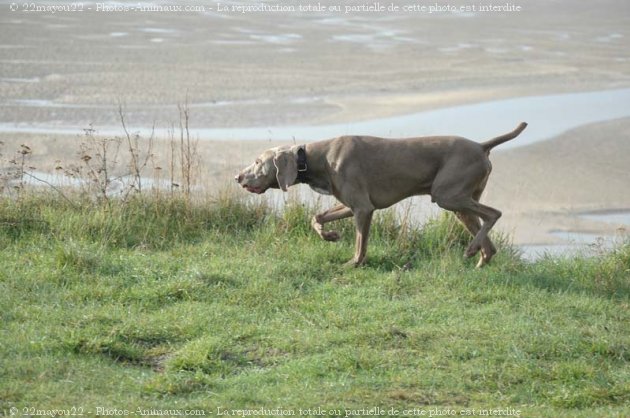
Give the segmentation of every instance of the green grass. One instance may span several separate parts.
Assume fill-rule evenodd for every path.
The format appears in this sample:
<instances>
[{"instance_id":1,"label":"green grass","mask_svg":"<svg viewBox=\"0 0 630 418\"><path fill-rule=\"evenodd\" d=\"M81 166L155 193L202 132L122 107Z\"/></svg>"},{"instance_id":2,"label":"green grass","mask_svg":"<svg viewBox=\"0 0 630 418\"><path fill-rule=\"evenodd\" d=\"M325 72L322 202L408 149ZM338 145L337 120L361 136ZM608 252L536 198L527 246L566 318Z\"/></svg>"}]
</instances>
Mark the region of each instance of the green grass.
<instances>
[{"instance_id":1,"label":"green grass","mask_svg":"<svg viewBox=\"0 0 630 418\"><path fill-rule=\"evenodd\" d=\"M338 243L322 242L310 229L309 210L295 204L276 217L266 207L227 199L192 205L177 199L135 199L125 205L71 204L61 199L41 195L0 201L0 415L11 407L49 409L81 408L95 414L98 407L125 409L196 409L217 415L217 409L250 409L323 410L328 414L379 407L392 416L390 409L426 411L454 411L507 408L520 411L520 416L569 417L630 416L630 245L598 258L545 259L532 264L523 262L505 243L491 265L480 270L462 256L468 237L449 216L429 222L422 230L402 230L388 213L376 218L365 268L351 269L342 266L353 255L353 231L351 221L339 223L344 238Z\"/></svg>"}]
</instances>

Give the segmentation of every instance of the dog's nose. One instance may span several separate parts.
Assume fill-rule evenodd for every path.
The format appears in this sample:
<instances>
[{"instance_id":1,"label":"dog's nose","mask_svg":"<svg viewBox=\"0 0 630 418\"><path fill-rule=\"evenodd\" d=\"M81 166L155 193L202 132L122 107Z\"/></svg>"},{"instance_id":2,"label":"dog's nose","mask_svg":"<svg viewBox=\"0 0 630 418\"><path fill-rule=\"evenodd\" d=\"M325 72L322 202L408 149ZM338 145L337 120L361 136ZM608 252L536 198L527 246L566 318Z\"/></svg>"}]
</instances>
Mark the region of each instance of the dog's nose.
<instances>
[{"instance_id":1,"label":"dog's nose","mask_svg":"<svg viewBox=\"0 0 630 418\"><path fill-rule=\"evenodd\" d=\"M239 183L242 181L243 175L241 174L239 174L235 176L235 181Z\"/></svg>"}]
</instances>

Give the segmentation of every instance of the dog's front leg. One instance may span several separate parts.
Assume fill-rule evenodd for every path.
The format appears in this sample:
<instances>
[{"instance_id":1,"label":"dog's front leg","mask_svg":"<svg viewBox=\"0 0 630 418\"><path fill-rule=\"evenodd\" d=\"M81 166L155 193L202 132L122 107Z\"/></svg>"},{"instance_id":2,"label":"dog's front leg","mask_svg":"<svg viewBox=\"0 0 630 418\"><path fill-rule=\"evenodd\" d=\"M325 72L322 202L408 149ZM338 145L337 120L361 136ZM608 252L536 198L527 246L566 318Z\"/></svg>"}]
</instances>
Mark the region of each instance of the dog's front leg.
<instances>
[{"instance_id":1,"label":"dog's front leg","mask_svg":"<svg viewBox=\"0 0 630 418\"><path fill-rule=\"evenodd\" d=\"M337 231L323 231L324 224L330 222L352 216L353 214L351 209L342 204L340 204L324 212L314 216L311 221L311 225L321 238L327 241L336 241L341 237Z\"/></svg>"},{"instance_id":2,"label":"dog's front leg","mask_svg":"<svg viewBox=\"0 0 630 418\"><path fill-rule=\"evenodd\" d=\"M366 254L370 227L374 210L372 209L367 210L365 209L354 210L354 215L356 230L356 235L355 256L346 264L353 266L360 266L364 261Z\"/></svg>"}]
</instances>

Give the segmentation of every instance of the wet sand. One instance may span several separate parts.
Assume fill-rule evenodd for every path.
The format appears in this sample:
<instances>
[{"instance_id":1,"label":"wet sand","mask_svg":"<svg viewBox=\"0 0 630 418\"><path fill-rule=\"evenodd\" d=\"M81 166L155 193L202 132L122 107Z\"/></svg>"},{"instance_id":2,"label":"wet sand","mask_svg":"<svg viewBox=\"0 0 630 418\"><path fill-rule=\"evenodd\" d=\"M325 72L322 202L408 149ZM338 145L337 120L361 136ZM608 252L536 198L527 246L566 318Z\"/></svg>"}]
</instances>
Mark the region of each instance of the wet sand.
<instances>
[{"instance_id":1,"label":"wet sand","mask_svg":"<svg viewBox=\"0 0 630 418\"><path fill-rule=\"evenodd\" d=\"M550 141L545 141L528 146L497 152L492 154L493 172L483 199L503 210L504 216L500 221L501 228L512 233L516 243L560 243L559 238L550 236L547 232L557 230L612 235L630 233L630 226L619 222L599 222L578 216L586 212L630 211L630 119L622 119L609 122L595 124L572 130ZM620 231L624 226L626 231Z\"/></svg>"},{"instance_id":2,"label":"wet sand","mask_svg":"<svg viewBox=\"0 0 630 418\"><path fill-rule=\"evenodd\" d=\"M164 126L176 119L176 104L188 100L195 108L195 124L207 127L239 127L267 125L333 123L411 113L441 107L501 98L626 87L630 85L630 59L627 54L630 31L627 24L630 6L625 0L605 0L594 6L567 1L528 0L520 13L451 14L371 13L336 14L332 13L229 14L205 13L59 13L55 14L11 12L5 3L0 9L0 96L2 100L0 122L65 124L68 120L78 127L117 125L115 106L122 101L133 125L151 126L155 122Z\"/></svg>"},{"instance_id":3,"label":"wet sand","mask_svg":"<svg viewBox=\"0 0 630 418\"><path fill-rule=\"evenodd\" d=\"M120 13L47 14L10 12L5 1L0 3L0 125L30 129L36 126L71 128L78 135L0 132L3 166L19 144L28 143L34 150L31 165L42 171L53 171L58 159L66 166L76 160L81 129L93 125L96 129L120 126L116 109L121 102L129 125L166 129L179 123L177 104L188 101L193 129L350 123L507 98L630 88L630 31L627 24L630 4L623 0L605 0L594 6L565 0L556 2L538 0L525 2L521 13L411 15L407 13L361 14L304 13L300 14ZM621 225L577 216L585 211L630 210L630 175L627 167L630 150L630 118L581 126L554 138L535 144L492 153L494 169L483 200L504 212L497 228L510 233L517 244L551 244L564 242L555 231L579 231L597 234L617 234ZM272 133L258 141L199 141L200 177L208 191L231 186L233 174L264 149L278 144ZM166 165L167 145L158 145L159 165ZM507 123L488 115L487 125ZM542 120L528 120L531 126L546 123ZM451 133L460 133L455 119Z\"/></svg>"}]
</instances>

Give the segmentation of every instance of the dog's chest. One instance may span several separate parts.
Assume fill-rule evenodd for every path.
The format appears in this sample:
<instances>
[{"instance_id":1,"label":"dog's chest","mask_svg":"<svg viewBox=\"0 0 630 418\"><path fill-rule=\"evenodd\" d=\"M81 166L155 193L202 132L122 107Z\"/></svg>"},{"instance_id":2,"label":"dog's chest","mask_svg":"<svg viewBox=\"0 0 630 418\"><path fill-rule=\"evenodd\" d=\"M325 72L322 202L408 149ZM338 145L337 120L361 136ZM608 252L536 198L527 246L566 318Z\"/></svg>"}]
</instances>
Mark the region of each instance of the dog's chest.
<instances>
[{"instance_id":1,"label":"dog's chest","mask_svg":"<svg viewBox=\"0 0 630 418\"><path fill-rule=\"evenodd\" d=\"M317 186L310 185L311 189L314 190L314 191L324 195L332 195L332 193L329 189L316 187Z\"/></svg>"},{"instance_id":2,"label":"dog's chest","mask_svg":"<svg viewBox=\"0 0 630 418\"><path fill-rule=\"evenodd\" d=\"M329 182L325 180L317 179L311 179L308 183L311 189L318 193L326 195L332 195L332 188Z\"/></svg>"}]
</instances>

